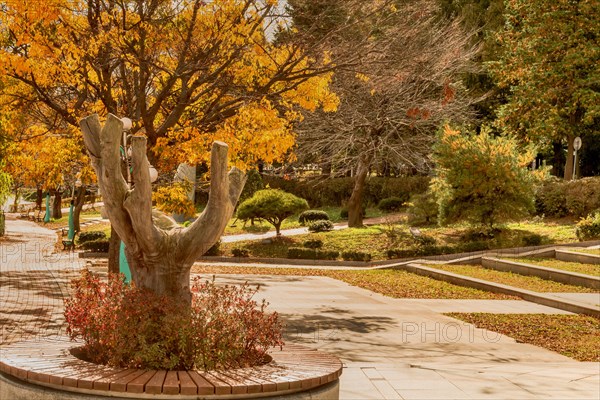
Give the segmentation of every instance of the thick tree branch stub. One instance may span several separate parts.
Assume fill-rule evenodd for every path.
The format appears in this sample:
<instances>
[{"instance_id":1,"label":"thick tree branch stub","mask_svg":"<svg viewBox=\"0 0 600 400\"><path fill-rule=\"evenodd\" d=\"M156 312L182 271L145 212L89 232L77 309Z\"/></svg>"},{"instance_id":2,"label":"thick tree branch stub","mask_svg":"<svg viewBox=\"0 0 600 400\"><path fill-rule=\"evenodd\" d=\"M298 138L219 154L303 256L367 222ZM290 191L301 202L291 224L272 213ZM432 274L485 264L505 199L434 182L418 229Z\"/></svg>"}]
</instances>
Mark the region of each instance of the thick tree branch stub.
<instances>
[{"instance_id":1,"label":"thick tree branch stub","mask_svg":"<svg viewBox=\"0 0 600 400\"><path fill-rule=\"evenodd\" d=\"M186 261L194 260L199 256L205 253L218 239L232 214L246 180L245 173L234 167L228 174L228 147L225 143L217 141L213 143L211 154L211 179L208 204L202 213L191 226L180 233L179 248L196 249L186 255Z\"/></svg>"},{"instance_id":2,"label":"thick tree branch stub","mask_svg":"<svg viewBox=\"0 0 600 400\"><path fill-rule=\"evenodd\" d=\"M158 230L154 225L152 219L152 188L150 180L149 168L149 164L146 153L146 138L141 136L135 136L131 139L132 161L132 176L134 187L129 192L124 200L123 204L129 215L133 226L137 234L138 240L144 251L151 254L156 251L160 234Z\"/></svg>"},{"instance_id":3,"label":"thick tree branch stub","mask_svg":"<svg viewBox=\"0 0 600 400\"><path fill-rule=\"evenodd\" d=\"M132 252L139 252L139 246L136 240L136 234L133 228L128 214L123 205L128 189L127 184L121 173L120 145L123 128L121 120L110 113L105 124L102 128L97 113L80 120L80 124L84 138L84 143L92 159L92 163L98 179L99 186L102 191L105 207L112 225L115 230Z\"/></svg>"},{"instance_id":4,"label":"thick tree branch stub","mask_svg":"<svg viewBox=\"0 0 600 400\"><path fill-rule=\"evenodd\" d=\"M237 203L245 185L247 179L247 175L242 171L235 167L234 166L228 174L229 180L229 199L231 203L235 206Z\"/></svg>"},{"instance_id":5,"label":"thick tree branch stub","mask_svg":"<svg viewBox=\"0 0 600 400\"><path fill-rule=\"evenodd\" d=\"M102 128L100 123L98 114L93 114L80 120L80 126L82 130L85 147L87 148L88 152L93 163L97 163L99 160L101 155L100 140L100 132Z\"/></svg>"}]
</instances>

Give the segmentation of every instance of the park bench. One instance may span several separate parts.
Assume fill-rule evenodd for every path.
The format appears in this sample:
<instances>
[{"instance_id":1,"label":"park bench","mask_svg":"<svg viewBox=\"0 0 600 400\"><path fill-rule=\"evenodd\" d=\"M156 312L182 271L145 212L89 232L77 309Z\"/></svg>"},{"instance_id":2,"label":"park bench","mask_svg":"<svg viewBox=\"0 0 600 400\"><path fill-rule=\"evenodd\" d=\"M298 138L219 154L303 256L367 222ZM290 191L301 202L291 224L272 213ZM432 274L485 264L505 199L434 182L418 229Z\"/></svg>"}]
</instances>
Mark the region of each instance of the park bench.
<instances>
[{"instance_id":1,"label":"park bench","mask_svg":"<svg viewBox=\"0 0 600 400\"><path fill-rule=\"evenodd\" d=\"M63 240L62 239L63 250L74 250L75 246L75 239L78 232L76 229L73 233L72 236L68 235L68 228L67 230L67 238ZM65 237L64 233L65 229L62 229L63 235Z\"/></svg>"},{"instance_id":2,"label":"park bench","mask_svg":"<svg viewBox=\"0 0 600 400\"><path fill-rule=\"evenodd\" d=\"M28 214L28 218L33 221L36 222L40 222L44 219L43 218L44 213L41 210L36 211L32 211L29 213Z\"/></svg>"},{"instance_id":3,"label":"park bench","mask_svg":"<svg viewBox=\"0 0 600 400\"><path fill-rule=\"evenodd\" d=\"M45 212L46 211L39 210L38 211L34 216L34 221L38 222L42 222L44 220Z\"/></svg>"},{"instance_id":4,"label":"park bench","mask_svg":"<svg viewBox=\"0 0 600 400\"><path fill-rule=\"evenodd\" d=\"M31 209L23 209L19 217L23 219L31 219L30 213L31 215L32 211Z\"/></svg>"}]
</instances>

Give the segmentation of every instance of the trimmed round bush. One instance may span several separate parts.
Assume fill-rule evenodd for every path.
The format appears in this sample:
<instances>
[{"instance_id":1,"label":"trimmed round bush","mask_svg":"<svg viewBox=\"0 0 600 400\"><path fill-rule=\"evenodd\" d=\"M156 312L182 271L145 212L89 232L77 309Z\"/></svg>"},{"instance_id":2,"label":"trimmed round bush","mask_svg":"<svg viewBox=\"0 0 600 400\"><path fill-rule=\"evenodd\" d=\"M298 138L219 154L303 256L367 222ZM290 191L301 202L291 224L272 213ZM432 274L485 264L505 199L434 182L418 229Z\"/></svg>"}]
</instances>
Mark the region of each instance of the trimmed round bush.
<instances>
[{"instance_id":1,"label":"trimmed round bush","mask_svg":"<svg viewBox=\"0 0 600 400\"><path fill-rule=\"evenodd\" d=\"M298 221L303 225L304 225L309 222L321 220L330 220L330 218L327 212L320 210L306 210L299 215Z\"/></svg>"},{"instance_id":2,"label":"trimmed round bush","mask_svg":"<svg viewBox=\"0 0 600 400\"><path fill-rule=\"evenodd\" d=\"M233 257L239 257L244 258L249 257L249 250L245 248L235 248L231 250Z\"/></svg>"},{"instance_id":3,"label":"trimmed round bush","mask_svg":"<svg viewBox=\"0 0 600 400\"><path fill-rule=\"evenodd\" d=\"M309 239L311 240L306 240L303 244L303 245L305 248L316 249L322 248L323 244L322 240L316 239Z\"/></svg>"},{"instance_id":4,"label":"trimmed round bush","mask_svg":"<svg viewBox=\"0 0 600 400\"><path fill-rule=\"evenodd\" d=\"M107 253L109 250L109 240L107 239L95 239L97 240L92 240L81 243L81 248L88 251L100 253Z\"/></svg>"},{"instance_id":5,"label":"trimmed round bush","mask_svg":"<svg viewBox=\"0 0 600 400\"><path fill-rule=\"evenodd\" d=\"M342 260L351 261L362 261L367 262L371 261L372 257L370 253L358 251L343 251L340 256L344 259Z\"/></svg>"},{"instance_id":6,"label":"trimmed round bush","mask_svg":"<svg viewBox=\"0 0 600 400\"><path fill-rule=\"evenodd\" d=\"M240 204L237 211L237 217L242 220L257 219L264 219L275 227L277 235L279 236L282 222L287 218L294 214L302 211L308 209L308 203L303 199L278 189L266 189L255 192L253 196Z\"/></svg>"},{"instance_id":7,"label":"trimmed round bush","mask_svg":"<svg viewBox=\"0 0 600 400\"><path fill-rule=\"evenodd\" d=\"M106 239L107 237L106 233L102 231L89 231L85 232L81 232L78 236L78 241L80 244L86 242L93 241L101 239Z\"/></svg>"},{"instance_id":8,"label":"trimmed round bush","mask_svg":"<svg viewBox=\"0 0 600 400\"><path fill-rule=\"evenodd\" d=\"M288 249L287 258L292 259L303 259L334 260L338 258L340 252L333 250L320 250L305 248L290 247Z\"/></svg>"},{"instance_id":9,"label":"trimmed round bush","mask_svg":"<svg viewBox=\"0 0 600 400\"><path fill-rule=\"evenodd\" d=\"M321 220L317 221L314 221L308 224L308 230L311 232L325 232L330 231L334 229L334 226L332 222L328 220Z\"/></svg>"},{"instance_id":10,"label":"trimmed round bush","mask_svg":"<svg viewBox=\"0 0 600 400\"><path fill-rule=\"evenodd\" d=\"M400 210L408 199L404 199L399 197L390 197L388 198L382 199L377 206L380 210L389 212L393 211L397 211Z\"/></svg>"},{"instance_id":11,"label":"trimmed round bush","mask_svg":"<svg viewBox=\"0 0 600 400\"><path fill-rule=\"evenodd\" d=\"M537 246L541 245L543 239L541 235L537 234L530 234L532 235L527 235L522 238L524 246Z\"/></svg>"}]
</instances>

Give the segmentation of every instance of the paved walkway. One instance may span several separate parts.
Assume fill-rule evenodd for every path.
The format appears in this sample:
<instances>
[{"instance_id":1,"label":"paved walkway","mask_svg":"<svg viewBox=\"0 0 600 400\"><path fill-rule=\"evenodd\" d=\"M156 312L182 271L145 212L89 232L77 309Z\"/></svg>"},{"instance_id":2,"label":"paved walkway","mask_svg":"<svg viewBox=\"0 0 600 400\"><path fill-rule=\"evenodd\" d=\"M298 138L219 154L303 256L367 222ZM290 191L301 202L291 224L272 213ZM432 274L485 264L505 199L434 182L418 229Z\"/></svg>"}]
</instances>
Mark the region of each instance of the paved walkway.
<instances>
[{"instance_id":1,"label":"paved walkway","mask_svg":"<svg viewBox=\"0 0 600 400\"><path fill-rule=\"evenodd\" d=\"M285 334L287 342L301 343L333 353L343 360L345 367L341 380L341 399L600 399L600 364L577 362L553 352L530 345L518 343L513 340L442 315L447 312L562 313L558 310L523 301L507 300L435 300L393 299L328 278L321 277L230 275L217 277L220 281L234 283L246 281L261 284L260 296L271 302L271 308L281 313L287 324ZM9 237L0 244L0 323L2 327L1 343L7 343L31 336L40 336L65 333L62 314L62 300L68 291L68 282L85 264L68 253L52 254L55 233L27 221L9 220Z\"/></svg>"}]
</instances>

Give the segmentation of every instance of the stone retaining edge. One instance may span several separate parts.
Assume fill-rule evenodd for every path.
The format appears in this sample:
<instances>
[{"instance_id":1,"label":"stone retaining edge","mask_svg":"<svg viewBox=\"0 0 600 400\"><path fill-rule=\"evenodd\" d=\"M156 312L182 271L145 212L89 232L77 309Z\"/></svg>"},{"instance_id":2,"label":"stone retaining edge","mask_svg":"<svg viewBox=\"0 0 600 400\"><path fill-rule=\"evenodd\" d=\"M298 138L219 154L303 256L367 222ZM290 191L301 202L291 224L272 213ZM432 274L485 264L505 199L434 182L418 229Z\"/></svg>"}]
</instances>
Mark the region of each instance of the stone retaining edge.
<instances>
[{"instance_id":1,"label":"stone retaining edge","mask_svg":"<svg viewBox=\"0 0 600 400\"><path fill-rule=\"evenodd\" d=\"M388 266L389 269L396 269L405 270L420 275L462 286L498 293L516 296L520 297L524 300L543 305L579 314L584 314L600 318L600 308L596 308L590 305L527 290L474 278L436 269L413 263L407 264L400 264Z\"/></svg>"},{"instance_id":2,"label":"stone retaining edge","mask_svg":"<svg viewBox=\"0 0 600 400\"><path fill-rule=\"evenodd\" d=\"M69 392L56 385L41 386L31 382L21 380L3 372L0 372L0 399L21 400L113 400L150 399L192 400L201 399L254 399L265 398L263 394L228 395L224 396L214 397L202 395L171 395L167 397L159 395L149 395L143 396L124 393L114 393L110 396L99 395L96 391L91 391ZM328 400L335 400L339 399L339 379L315 388L302 392L293 391L283 392L277 392L277 397L271 397L272 400L282 400L286 399L295 400L313 400L317 399Z\"/></svg>"},{"instance_id":3,"label":"stone retaining edge","mask_svg":"<svg viewBox=\"0 0 600 400\"><path fill-rule=\"evenodd\" d=\"M277 258L228 257L202 256L196 261L213 262L225 262L241 264L246 263L256 263L289 265L341 266L368 267L385 267L399 263L418 262L422 260L444 262L463 263L467 262L479 264L482 257L487 256L520 257L535 255L542 257L554 257L555 248L562 247L586 247L600 245L600 240L560 244L503 249L451 254L445 255L412 257L400 259L385 260L381 260L369 262L328 260L297 259ZM79 252L79 258L107 258L109 253Z\"/></svg>"},{"instance_id":4,"label":"stone retaining edge","mask_svg":"<svg viewBox=\"0 0 600 400\"><path fill-rule=\"evenodd\" d=\"M284 346L283 350L274 349L270 351L273 361L264 365L248 368L206 372L202 371L175 371L174 381L168 377L173 371L150 371L109 367L86 362L75 357L70 351L76 344L61 336L56 336L12 343L0 348L0 371L5 381L9 375L17 383L30 387L35 393L35 388L47 387L56 392L86 395L74 398L108 398L195 399L199 398L214 399L279 398L293 399L338 398L330 395L314 397L318 393L339 394L339 386L319 389L333 382L338 382L344 367L338 357L303 346L292 344ZM15 395L8 395L3 383L0 387L0 398L14 399ZM25 400L42 399L59 399L63 397L23 396ZM162 376L159 381L153 382L156 376ZM180 372L187 377L182 378ZM212 393L205 390L212 389Z\"/></svg>"},{"instance_id":5,"label":"stone retaining edge","mask_svg":"<svg viewBox=\"0 0 600 400\"><path fill-rule=\"evenodd\" d=\"M563 283L595 289L600 289L600 278L594 276L583 274L536 265L524 263L498 259L490 257L483 257L481 260L481 265L486 268L507 272L512 272L524 275L535 276L544 279Z\"/></svg>"},{"instance_id":6,"label":"stone retaining edge","mask_svg":"<svg viewBox=\"0 0 600 400\"><path fill-rule=\"evenodd\" d=\"M600 264L600 255L596 255L586 253L576 252L566 250L562 249L556 249L555 256L557 260L569 262L576 262L590 264ZM600 249L598 253L600 254Z\"/></svg>"}]
</instances>

